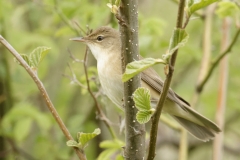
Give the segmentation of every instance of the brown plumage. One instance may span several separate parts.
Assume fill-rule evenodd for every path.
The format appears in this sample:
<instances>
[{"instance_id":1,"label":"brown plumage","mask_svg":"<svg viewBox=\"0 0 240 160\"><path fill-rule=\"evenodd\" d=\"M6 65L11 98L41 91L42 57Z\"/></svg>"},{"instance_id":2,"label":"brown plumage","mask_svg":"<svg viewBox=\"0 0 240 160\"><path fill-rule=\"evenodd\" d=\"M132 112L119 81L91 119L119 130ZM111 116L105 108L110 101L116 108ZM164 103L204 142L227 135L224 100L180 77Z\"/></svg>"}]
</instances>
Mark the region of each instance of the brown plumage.
<instances>
[{"instance_id":1,"label":"brown plumage","mask_svg":"<svg viewBox=\"0 0 240 160\"><path fill-rule=\"evenodd\" d=\"M100 82L105 93L117 106L121 107L122 103L123 93L123 84L121 80L122 73L121 68L121 46L120 35L118 31L112 28L108 27L101 27L88 36L81 38L75 38L71 40L73 40L82 42L87 44L97 61L97 66ZM219 133L221 131L218 126L211 121L195 111L194 109L190 107L189 103L178 95L170 88L163 109L163 111L169 114L194 136L203 141L207 141L214 138L215 134ZM163 82L158 74L151 68L149 68L141 73L141 85L149 89L150 91L152 102L154 105L158 100L163 86Z\"/></svg>"}]
</instances>

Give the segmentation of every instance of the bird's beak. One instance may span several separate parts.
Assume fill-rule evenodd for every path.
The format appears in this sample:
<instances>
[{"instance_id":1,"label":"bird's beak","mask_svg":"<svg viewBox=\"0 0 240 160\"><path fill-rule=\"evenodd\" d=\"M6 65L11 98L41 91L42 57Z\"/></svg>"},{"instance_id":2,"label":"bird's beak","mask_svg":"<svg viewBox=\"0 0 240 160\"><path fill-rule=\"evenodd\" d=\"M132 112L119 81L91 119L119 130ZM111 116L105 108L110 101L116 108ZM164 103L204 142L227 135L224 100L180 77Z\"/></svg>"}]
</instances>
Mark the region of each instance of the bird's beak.
<instances>
[{"instance_id":1,"label":"bird's beak","mask_svg":"<svg viewBox=\"0 0 240 160\"><path fill-rule=\"evenodd\" d=\"M86 42L86 38L85 40L84 37L78 37L74 38L70 38L69 40L73 41Z\"/></svg>"}]
</instances>

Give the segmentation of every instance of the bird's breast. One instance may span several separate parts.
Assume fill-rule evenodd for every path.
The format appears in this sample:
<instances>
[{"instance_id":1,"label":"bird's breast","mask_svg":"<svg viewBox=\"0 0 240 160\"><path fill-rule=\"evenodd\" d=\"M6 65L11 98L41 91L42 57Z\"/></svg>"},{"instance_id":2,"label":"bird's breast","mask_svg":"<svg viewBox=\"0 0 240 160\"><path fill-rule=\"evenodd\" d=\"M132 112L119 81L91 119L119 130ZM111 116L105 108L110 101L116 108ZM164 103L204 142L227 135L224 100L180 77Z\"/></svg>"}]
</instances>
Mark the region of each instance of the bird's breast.
<instances>
[{"instance_id":1,"label":"bird's breast","mask_svg":"<svg viewBox=\"0 0 240 160\"><path fill-rule=\"evenodd\" d=\"M114 102L117 106L122 107L123 91L123 83L121 80L122 75L121 68L121 64L111 61L106 62L102 61L103 62L100 61L99 60L97 65L99 78L102 88L104 92L108 97L110 100ZM110 63L114 63L112 65L108 64Z\"/></svg>"}]
</instances>

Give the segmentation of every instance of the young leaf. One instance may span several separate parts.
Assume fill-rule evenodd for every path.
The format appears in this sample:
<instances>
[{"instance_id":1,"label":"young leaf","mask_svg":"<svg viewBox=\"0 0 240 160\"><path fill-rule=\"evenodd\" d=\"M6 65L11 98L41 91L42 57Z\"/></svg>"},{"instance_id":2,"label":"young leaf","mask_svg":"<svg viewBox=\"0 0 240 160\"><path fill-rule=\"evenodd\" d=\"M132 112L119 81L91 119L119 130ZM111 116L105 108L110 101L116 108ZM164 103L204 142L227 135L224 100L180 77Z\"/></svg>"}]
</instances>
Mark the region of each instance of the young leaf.
<instances>
[{"instance_id":1,"label":"young leaf","mask_svg":"<svg viewBox=\"0 0 240 160\"><path fill-rule=\"evenodd\" d=\"M137 112L136 118L139 123L143 124L148 122L155 111L155 109L153 108L151 108L150 93L150 91L148 89L141 87L135 91L133 95L133 99L135 103L136 108L140 111Z\"/></svg>"},{"instance_id":2,"label":"young leaf","mask_svg":"<svg viewBox=\"0 0 240 160\"><path fill-rule=\"evenodd\" d=\"M113 139L115 140L106 140L100 143L100 147L102 148L106 148L98 157L97 159L99 160L112 159L114 155L115 157L118 152L120 154L116 156L119 157L123 157L120 155L122 148L125 144L124 142L117 139Z\"/></svg>"},{"instance_id":3,"label":"young leaf","mask_svg":"<svg viewBox=\"0 0 240 160\"><path fill-rule=\"evenodd\" d=\"M79 149L79 145L76 141L72 140L70 140L66 142L67 146L72 147L78 147Z\"/></svg>"},{"instance_id":4,"label":"young leaf","mask_svg":"<svg viewBox=\"0 0 240 160\"><path fill-rule=\"evenodd\" d=\"M160 59L148 58L145 59L144 59L137 61L132 62L128 64L127 64L125 73L124 73L122 77L122 81L125 82L127 81L142 71L156 64L162 63L160 64L166 64L164 60Z\"/></svg>"},{"instance_id":5,"label":"young leaf","mask_svg":"<svg viewBox=\"0 0 240 160\"><path fill-rule=\"evenodd\" d=\"M101 133L101 131L98 127L97 129L95 129L93 133L86 133L80 132L78 135L78 141L82 148L84 148L87 144L88 140L89 141Z\"/></svg>"},{"instance_id":6,"label":"young leaf","mask_svg":"<svg viewBox=\"0 0 240 160\"><path fill-rule=\"evenodd\" d=\"M151 108L150 93L150 91L148 89L141 87L137 89L136 90L133 95L133 99L135 103L136 108L141 111L143 111L150 110Z\"/></svg>"},{"instance_id":7,"label":"young leaf","mask_svg":"<svg viewBox=\"0 0 240 160\"><path fill-rule=\"evenodd\" d=\"M185 30L183 29L178 29L180 28L176 29L175 29L172 37L171 37L169 49L168 53L163 55L163 59L166 61L168 61L171 56L175 51L181 47L183 47L186 43L189 37L189 36Z\"/></svg>"},{"instance_id":8,"label":"young leaf","mask_svg":"<svg viewBox=\"0 0 240 160\"><path fill-rule=\"evenodd\" d=\"M22 58L26 61L26 62L30 67L32 65L30 60L29 59L28 55L24 54L20 54ZM17 62L20 66L20 62L15 58L14 57L14 62Z\"/></svg>"},{"instance_id":9,"label":"young leaf","mask_svg":"<svg viewBox=\"0 0 240 160\"><path fill-rule=\"evenodd\" d=\"M153 110L138 111L136 117L137 121L141 124L147 123L148 122L155 111L155 109L151 109Z\"/></svg>"},{"instance_id":10,"label":"young leaf","mask_svg":"<svg viewBox=\"0 0 240 160\"><path fill-rule=\"evenodd\" d=\"M217 0L190 0L188 4L187 12L187 16L190 17L194 12L207 6L213 3L219 1Z\"/></svg>"},{"instance_id":11,"label":"young leaf","mask_svg":"<svg viewBox=\"0 0 240 160\"><path fill-rule=\"evenodd\" d=\"M106 140L100 143L100 147L103 148L116 148L120 149L126 144L124 142L117 139L113 139L115 140Z\"/></svg>"},{"instance_id":12,"label":"young leaf","mask_svg":"<svg viewBox=\"0 0 240 160\"><path fill-rule=\"evenodd\" d=\"M18 141L22 141L23 140L29 135L32 123L32 118L28 117L27 117L23 119L20 120L22 121L17 121L13 131L15 139Z\"/></svg>"},{"instance_id":13,"label":"young leaf","mask_svg":"<svg viewBox=\"0 0 240 160\"><path fill-rule=\"evenodd\" d=\"M43 47L45 46L41 47L38 47L31 52L29 56L29 60L30 60L32 65L30 66L33 68L38 68L39 64L43 59L48 52L51 48L47 47Z\"/></svg>"},{"instance_id":14,"label":"young leaf","mask_svg":"<svg viewBox=\"0 0 240 160\"><path fill-rule=\"evenodd\" d=\"M110 11L114 14L117 14L119 9L117 5L112 5L111 3L107 3L107 6L112 10Z\"/></svg>"},{"instance_id":15,"label":"young leaf","mask_svg":"<svg viewBox=\"0 0 240 160\"><path fill-rule=\"evenodd\" d=\"M124 160L123 156L121 155L117 155L116 158L116 160Z\"/></svg>"},{"instance_id":16,"label":"young leaf","mask_svg":"<svg viewBox=\"0 0 240 160\"><path fill-rule=\"evenodd\" d=\"M111 148L107 149L102 152L101 153L98 157L97 160L108 160L112 159L112 156L115 155L116 155L116 153L118 150L114 148Z\"/></svg>"},{"instance_id":17,"label":"young leaf","mask_svg":"<svg viewBox=\"0 0 240 160\"><path fill-rule=\"evenodd\" d=\"M239 8L236 4L236 3L229 1L221 1L223 2L219 2L218 5L218 10L217 8L216 13L219 17L224 18L229 16L233 17L238 16L236 15L240 13L240 9Z\"/></svg>"}]
</instances>

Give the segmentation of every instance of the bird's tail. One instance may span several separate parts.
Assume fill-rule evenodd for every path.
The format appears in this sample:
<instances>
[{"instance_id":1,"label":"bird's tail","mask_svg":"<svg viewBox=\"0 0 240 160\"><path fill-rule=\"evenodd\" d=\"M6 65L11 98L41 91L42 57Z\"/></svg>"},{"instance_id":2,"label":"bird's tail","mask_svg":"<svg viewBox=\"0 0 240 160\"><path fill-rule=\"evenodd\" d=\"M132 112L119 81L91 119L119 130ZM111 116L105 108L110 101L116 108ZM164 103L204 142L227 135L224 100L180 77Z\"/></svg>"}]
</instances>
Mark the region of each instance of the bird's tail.
<instances>
[{"instance_id":1,"label":"bird's tail","mask_svg":"<svg viewBox=\"0 0 240 160\"><path fill-rule=\"evenodd\" d=\"M217 133L221 132L221 131L217 125L210 120L206 118L189 107L185 107L186 110L185 111L188 116L184 116L184 119L183 116L171 115L176 121L177 121L187 130L194 136L199 139L203 141L207 141L214 138ZM192 117L194 117L194 121L193 119ZM189 117L191 118L186 118Z\"/></svg>"}]
</instances>

